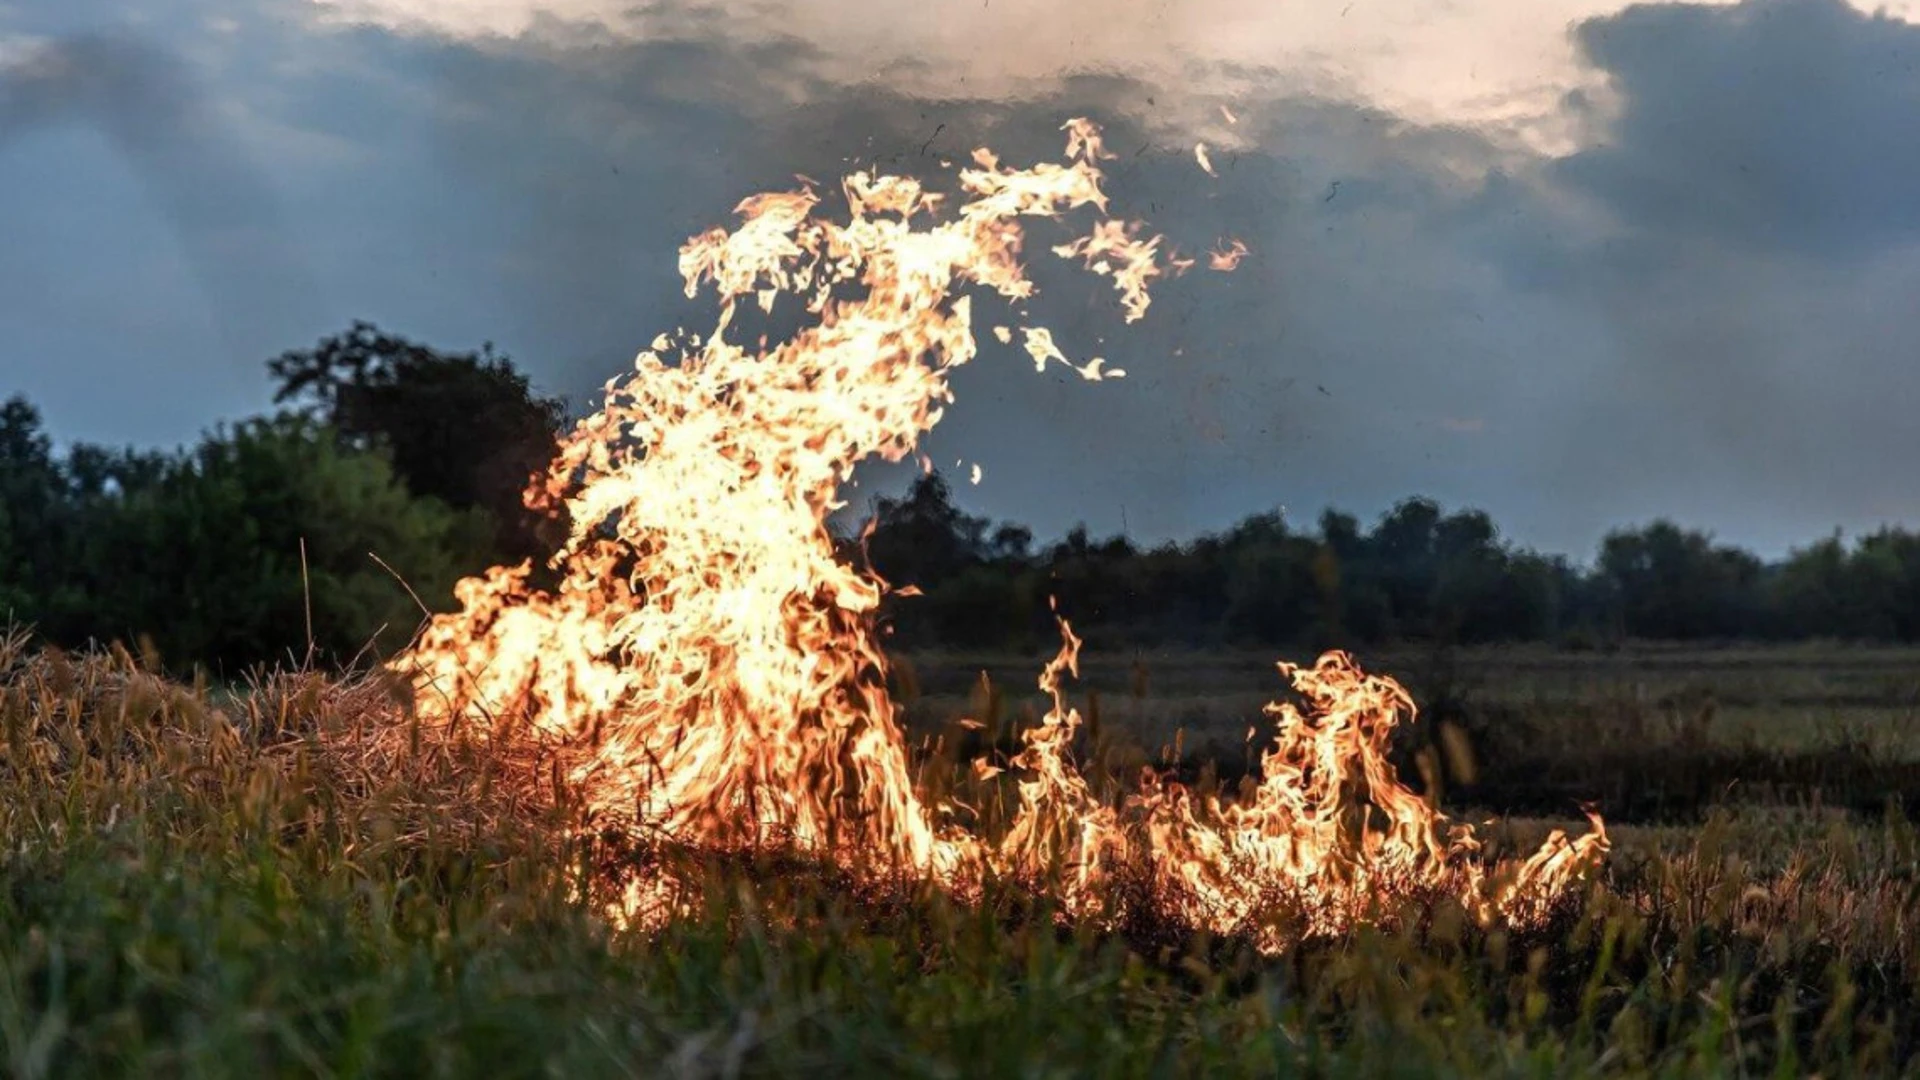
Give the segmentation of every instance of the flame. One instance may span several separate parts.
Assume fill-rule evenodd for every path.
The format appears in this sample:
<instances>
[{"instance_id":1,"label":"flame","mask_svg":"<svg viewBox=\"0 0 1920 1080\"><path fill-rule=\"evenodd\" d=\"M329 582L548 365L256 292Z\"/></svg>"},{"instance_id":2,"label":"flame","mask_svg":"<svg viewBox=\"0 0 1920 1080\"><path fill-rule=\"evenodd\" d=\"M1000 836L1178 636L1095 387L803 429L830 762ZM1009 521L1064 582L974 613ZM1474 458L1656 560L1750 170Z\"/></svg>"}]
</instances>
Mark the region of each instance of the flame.
<instances>
[{"instance_id":1,"label":"flame","mask_svg":"<svg viewBox=\"0 0 1920 1080\"><path fill-rule=\"evenodd\" d=\"M1247 246L1241 239L1231 238L1226 244L1209 253L1209 269L1220 272L1233 272L1250 252Z\"/></svg>"},{"instance_id":2,"label":"flame","mask_svg":"<svg viewBox=\"0 0 1920 1080\"><path fill-rule=\"evenodd\" d=\"M1104 378L1119 378L1125 375L1124 369L1103 370L1104 360L1098 357L1093 358L1084 364L1077 365L1065 357L1054 340L1050 330L1044 327L1023 328L1024 348L1035 361L1036 371L1045 372L1048 361L1055 361L1075 371L1088 381L1098 381Z\"/></svg>"},{"instance_id":3,"label":"flame","mask_svg":"<svg viewBox=\"0 0 1920 1080\"><path fill-rule=\"evenodd\" d=\"M1140 224L1110 219L1098 223L1089 235L1052 249L1060 257L1082 256L1087 267L1098 275L1111 277L1120 293L1128 324L1137 321L1145 315L1151 301L1148 291L1151 281L1164 273L1160 260L1159 245L1163 238L1157 235L1144 240L1138 239ZM1165 266L1178 274L1191 265L1190 260L1169 258Z\"/></svg>"},{"instance_id":4,"label":"flame","mask_svg":"<svg viewBox=\"0 0 1920 1080\"><path fill-rule=\"evenodd\" d=\"M1194 150L1195 158L1201 169L1210 176L1217 177L1218 173L1213 166L1206 143L1203 141L1196 143Z\"/></svg>"},{"instance_id":5,"label":"flame","mask_svg":"<svg viewBox=\"0 0 1920 1080\"><path fill-rule=\"evenodd\" d=\"M1052 250L1114 280L1129 322L1145 315L1152 280L1184 268L1135 224L1106 218L1099 128L1080 119L1067 123L1067 161L1014 170L983 149L960 174L958 206L913 179L857 171L842 182L846 222L827 220L814 185L741 201L738 226L693 236L679 254L689 296L710 285L723 303L711 333L662 335L571 434L528 502L566 507L572 533L552 558L558 584L536 589L529 566L499 567L458 585L459 611L435 618L398 666L416 678L418 714L429 730L493 735L527 728L548 740L591 814L670 844L717 852L779 848L872 876L912 872L968 896L992 873L1051 891L1074 917L1117 919L1120 875L1148 872L1153 888L1130 902L1211 930L1248 932L1270 950L1371 917L1383 901L1438 891L1455 895L1482 918L1535 919L1608 850L1603 825L1572 841L1560 834L1523 863L1487 868L1468 827L1450 824L1392 773L1386 740L1414 711L1404 690L1335 652L1311 667L1279 666L1310 707L1271 706L1278 730L1251 796L1230 802L1145 773L1135 794L1117 804L1101 797L1071 757L1080 721L1062 686L1077 670L1080 641L1061 619L1062 648L1038 680L1053 705L1007 764L1018 806L997 838L960 827L969 807L917 791L872 617L889 586L840 558L827 524L858 461L907 459L952 400L948 376L974 357L973 300L981 292L1020 302L1035 292L1021 261L1027 220L1089 209L1102 214L1086 235ZM729 339L742 300L765 312L783 303L803 306L807 325L786 342L752 352ZM688 906L691 884L663 871L630 884L623 915L649 926ZM1023 344L1040 368L1059 361L1092 380L1122 373L1068 361L1045 327L1026 327ZM1261 920L1282 901L1305 917L1292 931ZM974 761L975 783L1007 783L994 763Z\"/></svg>"}]
</instances>

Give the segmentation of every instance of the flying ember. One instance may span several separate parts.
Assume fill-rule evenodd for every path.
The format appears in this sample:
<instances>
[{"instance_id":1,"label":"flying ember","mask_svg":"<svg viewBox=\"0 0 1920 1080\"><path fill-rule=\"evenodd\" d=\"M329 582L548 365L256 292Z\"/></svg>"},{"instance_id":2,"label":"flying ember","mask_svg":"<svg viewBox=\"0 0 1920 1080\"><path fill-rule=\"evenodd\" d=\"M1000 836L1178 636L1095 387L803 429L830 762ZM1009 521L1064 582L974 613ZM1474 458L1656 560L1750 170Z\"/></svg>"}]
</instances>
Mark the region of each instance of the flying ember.
<instances>
[{"instance_id":1,"label":"flying ember","mask_svg":"<svg viewBox=\"0 0 1920 1080\"><path fill-rule=\"evenodd\" d=\"M565 508L572 533L551 559L558 584L536 588L530 566L498 567L458 586L459 611L436 618L397 665L415 680L418 714L430 730L496 733L525 726L547 739L596 818L687 848L720 853L778 848L862 875L920 875L966 898L990 875L1029 883L1081 918L1118 919L1124 903L1154 905L1158 914L1281 949L1301 933L1339 932L1397 897L1451 894L1482 919L1534 919L1606 854L1604 826L1576 839L1556 832L1536 855L1502 866L1482 860L1472 829L1446 820L1387 765L1388 738L1414 711L1405 690L1333 653L1309 667L1278 666L1305 704L1269 706L1278 729L1255 788L1231 801L1146 773L1125 800L1102 799L1070 756L1080 719L1061 687L1077 669L1079 641L1061 619L1062 649L1039 678L1053 705L1005 768L975 762L979 782L1012 785L1016 805L1004 829L970 830L964 804L917 791L873 616L889 585L841 557L827 522L859 462L907 459L953 401L948 376L975 357L975 300L1024 301L1035 292L1022 261L1029 221L1090 214L1090 230L1050 250L1112 280L1128 323L1147 315L1152 281L1187 268L1139 224L1106 217L1100 130L1079 118L1066 124L1066 161L1014 169L977 150L953 199L904 177L856 171L841 182L845 221L831 220L814 185L745 199L737 226L692 237L678 259L689 297L711 285L722 305L710 334L662 336L568 438L529 502ZM786 341L750 350L730 337L743 306L800 305L806 325ZM624 915L648 925L687 905L696 883L660 877L633 884ZM1037 367L1060 363L1095 381L1122 375L1099 358L1071 361L1045 326L1020 326L1019 338ZM1279 905L1304 917L1285 932L1266 916ZM1118 879L1152 882L1119 902ZM1238 261L1239 243L1213 261Z\"/></svg>"},{"instance_id":2,"label":"flying ember","mask_svg":"<svg viewBox=\"0 0 1920 1080\"><path fill-rule=\"evenodd\" d=\"M1250 252L1243 240L1232 238L1209 254L1209 265L1211 269L1222 272L1230 272L1236 269L1240 263Z\"/></svg>"}]
</instances>

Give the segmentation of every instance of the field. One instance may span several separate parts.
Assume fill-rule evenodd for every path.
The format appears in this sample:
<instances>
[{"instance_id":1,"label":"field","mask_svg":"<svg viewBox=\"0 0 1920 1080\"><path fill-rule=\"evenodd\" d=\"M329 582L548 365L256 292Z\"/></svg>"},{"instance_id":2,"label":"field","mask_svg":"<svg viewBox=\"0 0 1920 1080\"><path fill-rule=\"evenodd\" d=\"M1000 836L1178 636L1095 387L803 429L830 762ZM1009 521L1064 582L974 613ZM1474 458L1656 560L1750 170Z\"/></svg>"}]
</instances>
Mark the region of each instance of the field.
<instances>
[{"instance_id":1,"label":"field","mask_svg":"<svg viewBox=\"0 0 1920 1080\"><path fill-rule=\"evenodd\" d=\"M1842 807L1877 818L1891 800L1920 811L1920 652L1895 648L1800 646L1699 649L1642 646L1612 653L1555 651L1544 647L1382 651L1359 654L1366 669L1392 674L1414 691L1428 738L1445 726L1461 729L1474 761L1448 762L1446 802L1457 809L1567 815L1582 801L1598 800L1610 821L1698 823L1711 807ZM1261 709L1287 686L1268 654L1089 653L1082 665L1081 702L1127 762L1212 762L1223 776L1234 777L1252 763L1247 730L1257 727L1256 748L1268 735ZM905 659L899 692L917 729L939 738L960 716L999 713L1009 725L1039 714L1045 702L1033 685L1037 658L923 654ZM983 671L995 691L981 694Z\"/></svg>"},{"instance_id":2,"label":"field","mask_svg":"<svg viewBox=\"0 0 1920 1080\"><path fill-rule=\"evenodd\" d=\"M485 748L375 739L406 721L384 684L291 674L233 691L180 687L143 673L125 654L64 658L14 639L0 646L0 859L0 1050L12 1075L289 1075L1481 1076L1889 1074L1920 1064L1920 903L1912 813L1920 802L1920 652L1840 649L1400 652L1361 657L1409 683L1431 715L1400 756L1455 817L1494 820L1493 845L1528 844L1596 799L1616 840L1606 871L1543 931L1484 931L1444 905L1265 960L1237 943L1188 934L1093 934L1008 891L970 908L915 889L859 894L806 867L744 864L712 871L711 909L653 936L616 929L592 901L615 854L568 829L566 800L519 801ZM1264 655L1088 654L1073 697L1091 720L1080 752L1114 774L1159 760L1209 783L1232 784L1248 766L1247 732L1284 684ZM1040 657L906 657L895 680L930 773L963 753L992 750L1040 701L1030 690Z\"/></svg>"}]
</instances>

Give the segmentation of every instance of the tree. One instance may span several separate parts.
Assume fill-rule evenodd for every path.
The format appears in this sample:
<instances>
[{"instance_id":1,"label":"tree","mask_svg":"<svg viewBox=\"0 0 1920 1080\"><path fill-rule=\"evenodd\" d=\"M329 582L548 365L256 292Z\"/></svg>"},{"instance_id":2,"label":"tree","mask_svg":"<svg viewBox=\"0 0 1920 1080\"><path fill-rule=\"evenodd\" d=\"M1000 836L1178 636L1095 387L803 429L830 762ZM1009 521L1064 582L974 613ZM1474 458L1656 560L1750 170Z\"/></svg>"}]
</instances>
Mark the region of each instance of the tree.
<instances>
[{"instance_id":1,"label":"tree","mask_svg":"<svg viewBox=\"0 0 1920 1080\"><path fill-rule=\"evenodd\" d=\"M1884 529L1860 539L1850 550L1838 534L1791 552L1785 562L1771 568L1766 587L1772 634L1788 638L1820 637L1911 641L1920 636L1920 537L1900 530Z\"/></svg>"},{"instance_id":2,"label":"tree","mask_svg":"<svg viewBox=\"0 0 1920 1080\"><path fill-rule=\"evenodd\" d=\"M1002 524L995 528L988 544L988 555L993 562L1014 566L1022 566L1031 559L1032 531L1028 527L1012 524Z\"/></svg>"},{"instance_id":3,"label":"tree","mask_svg":"<svg viewBox=\"0 0 1920 1080\"><path fill-rule=\"evenodd\" d=\"M51 589L47 576L60 558L66 537L72 532L66 511L66 481L55 459L50 438L44 432L39 411L19 396L0 404L0 625L15 618L37 617Z\"/></svg>"},{"instance_id":4,"label":"tree","mask_svg":"<svg viewBox=\"0 0 1920 1080\"><path fill-rule=\"evenodd\" d=\"M1363 535L1356 517L1328 508L1320 517L1321 552L1316 559L1315 579L1322 596L1322 630L1328 642L1341 643L1349 639L1378 640L1388 635L1392 620L1391 605L1384 581L1384 574L1370 537Z\"/></svg>"},{"instance_id":5,"label":"tree","mask_svg":"<svg viewBox=\"0 0 1920 1080\"><path fill-rule=\"evenodd\" d=\"M874 527L867 540L867 553L875 570L891 584L929 587L987 559L991 549L987 538L988 520L963 513L953 502L951 488L938 470L918 476L903 498L881 498L876 501ZM998 538L1017 547L1017 537L1010 535Z\"/></svg>"},{"instance_id":6,"label":"tree","mask_svg":"<svg viewBox=\"0 0 1920 1080\"><path fill-rule=\"evenodd\" d=\"M414 495L434 498L457 510L479 508L492 517L499 553L512 560L543 555L553 548L554 532L546 523L554 508L531 511L522 499L530 482L552 462L566 410L563 401L534 395L528 379L488 343L477 353L444 353L383 332L368 322L356 322L348 332L321 341L315 349L288 352L268 364L279 384L276 403L296 402L358 449L381 447L390 455L394 469Z\"/></svg>"},{"instance_id":7,"label":"tree","mask_svg":"<svg viewBox=\"0 0 1920 1080\"><path fill-rule=\"evenodd\" d=\"M1812 636L1834 638L1881 636L1889 627L1875 626L1873 598L1860 594L1857 567L1837 533L1807 547L1794 549L1772 576L1767 589L1776 631L1793 637Z\"/></svg>"},{"instance_id":8,"label":"tree","mask_svg":"<svg viewBox=\"0 0 1920 1080\"><path fill-rule=\"evenodd\" d=\"M1855 554L1862 591L1873 598L1879 616L1876 625L1897 640L1904 642L1920 641L1920 535L1900 529L1884 528L1861 539Z\"/></svg>"},{"instance_id":9,"label":"tree","mask_svg":"<svg viewBox=\"0 0 1920 1080\"><path fill-rule=\"evenodd\" d=\"M1438 504L1427 498L1413 498L1402 501L1378 521L1367 541L1392 620L1387 631L1396 638L1429 630L1431 604L1437 577L1437 532L1442 516Z\"/></svg>"},{"instance_id":10,"label":"tree","mask_svg":"<svg viewBox=\"0 0 1920 1080\"><path fill-rule=\"evenodd\" d=\"M1550 577L1535 556L1516 555L1499 542L1496 528L1484 511L1459 511L1440 520L1435 529L1435 575L1431 597L1431 630L1437 640L1471 642L1542 638L1551 634L1554 603Z\"/></svg>"},{"instance_id":11,"label":"tree","mask_svg":"<svg viewBox=\"0 0 1920 1080\"><path fill-rule=\"evenodd\" d=\"M1735 636L1754 630L1756 587L1763 567L1755 556L1734 548L1714 545L1708 534L1683 529L1663 519L1640 530L1613 531L1603 540L1597 571L1612 600L1620 629L1628 636L1664 639L1692 639Z\"/></svg>"},{"instance_id":12,"label":"tree","mask_svg":"<svg viewBox=\"0 0 1920 1080\"><path fill-rule=\"evenodd\" d=\"M47 636L66 645L108 640L151 641L163 662L176 671L203 665L232 674L255 665L306 661L325 663L344 664L369 649L376 655L404 644L423 617L413 594L431 606L449 606L453 581L485 544L486 520L476 511L461 513L408 492L382 454L344 446L334 433L306 418L291 415L251 422L207 436L195 449L156 461L133 457L134 471L109 475L96 496L74 504L84 542L70 559L74 601L56 612Z\"/></svg>"}]
</instances>

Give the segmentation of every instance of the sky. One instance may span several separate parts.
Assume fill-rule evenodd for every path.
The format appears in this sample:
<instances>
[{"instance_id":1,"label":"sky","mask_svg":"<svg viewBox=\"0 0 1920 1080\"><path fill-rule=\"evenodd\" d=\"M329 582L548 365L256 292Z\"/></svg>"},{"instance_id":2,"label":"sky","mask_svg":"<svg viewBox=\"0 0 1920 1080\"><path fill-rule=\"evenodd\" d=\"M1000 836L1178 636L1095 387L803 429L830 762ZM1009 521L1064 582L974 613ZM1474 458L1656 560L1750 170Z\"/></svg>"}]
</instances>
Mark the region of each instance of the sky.
<instances>
[{"instance_id":1,"label":"sky","mask_svg":"<svg viewBox=\"0 0 1920 1080\"><path fill-rule=\"evenodd\" d=\"M547 390L584 409L657 333L700 320L680 291L674 253L750 194L868 166L931 176L985 144L1014 164L1059 157L1061 121L1086 114L1109 131L1112 206L1193 252L1235 235L1252 251L1235 275L1192 274L1161 289L1145 321L1124 329L1111 293L1039 265L1039 315L1074 353L1101 352L1130 377L1096 384L1047 373L988 339L927 449L938 463L980 463L980 485L958 484L964 506L1056 537L1076 523L1146 539L1186 538L1277 507L1305 527L1329 504L1372 518L1413 493L1487 510L1513 542L1586 559L1607 530L1666 517L1772 556L1832 533L1920 522L1920 63L1920 2L1873 7L1832 0L1622 5L1612 0L714 0L701 4L571 0L0 0L0 396L25 393L58 439L170 446L271 406L265 360L346 329L356 318L448 350L494 342ZM1219 177L1201 172L1191 148L1205 140Z\"/></svg>"}]
</instances>

